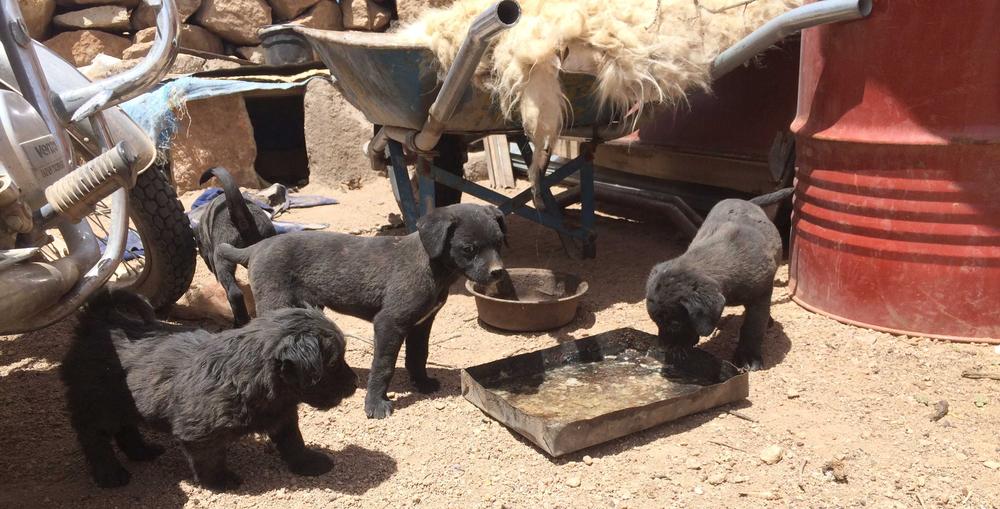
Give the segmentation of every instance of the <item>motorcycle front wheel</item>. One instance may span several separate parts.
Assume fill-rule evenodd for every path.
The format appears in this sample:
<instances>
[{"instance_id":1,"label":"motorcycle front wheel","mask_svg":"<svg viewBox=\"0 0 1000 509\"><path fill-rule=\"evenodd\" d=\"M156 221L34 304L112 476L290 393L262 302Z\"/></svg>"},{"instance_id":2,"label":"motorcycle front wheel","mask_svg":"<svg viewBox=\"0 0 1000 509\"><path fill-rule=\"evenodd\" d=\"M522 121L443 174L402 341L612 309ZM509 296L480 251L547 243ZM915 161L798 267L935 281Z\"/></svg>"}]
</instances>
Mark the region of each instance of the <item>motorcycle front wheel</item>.
<instances>
[{"instance_id":1,"label":"motorcycle front wheel","mask_svg":"<svg viewBox=\"0 0 1000 509\"><path fill-rule=\"evenodd\" d=\"M113 288L127 288L145 296L155 308L162 309L172 305L186 292L192 281L196 266L196 247L189 219L161 167L155 164L138 176L135 186L129 193L129 238L127 242L125 257L108 283ZM95 235L106 240L111 222L110 198L98 203L94 212L87 219ZM43 250L50 259L60 258L63 245L49 244Z\"/></svg>"}]
</instances>

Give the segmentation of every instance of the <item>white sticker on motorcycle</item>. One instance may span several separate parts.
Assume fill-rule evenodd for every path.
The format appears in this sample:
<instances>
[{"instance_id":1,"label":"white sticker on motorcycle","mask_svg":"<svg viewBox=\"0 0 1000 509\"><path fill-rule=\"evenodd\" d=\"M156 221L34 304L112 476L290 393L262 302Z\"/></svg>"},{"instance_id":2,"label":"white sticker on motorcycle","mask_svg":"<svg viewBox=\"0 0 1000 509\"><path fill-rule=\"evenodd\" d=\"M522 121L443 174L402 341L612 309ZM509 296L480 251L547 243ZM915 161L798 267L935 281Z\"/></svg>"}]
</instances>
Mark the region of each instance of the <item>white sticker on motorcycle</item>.
<instances>
[{"instance_id":1,"label":"white sticker on motorcycle","mask_svg":"<svg viewBox=\"0 0 1000 509\"><path fill-rule=\"evenodd\" d=\"M66 172L66 162L64 161L53 136L51 135L47 135L21 143L21 147L25 154L32 168L38 177L45 179L55 175L60 175Z\"/></svg>"}]
</instances>

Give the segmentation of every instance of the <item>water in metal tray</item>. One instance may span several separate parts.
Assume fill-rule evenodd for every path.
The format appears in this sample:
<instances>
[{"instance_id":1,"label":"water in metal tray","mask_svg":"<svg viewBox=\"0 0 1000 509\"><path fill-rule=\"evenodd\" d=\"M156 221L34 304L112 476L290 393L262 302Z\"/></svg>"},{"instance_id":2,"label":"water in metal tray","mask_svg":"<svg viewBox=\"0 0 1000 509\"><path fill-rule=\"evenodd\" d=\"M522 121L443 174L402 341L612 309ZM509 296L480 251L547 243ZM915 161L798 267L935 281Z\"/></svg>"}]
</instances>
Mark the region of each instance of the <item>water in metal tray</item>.
<instances>
[{"instance_id":1,"label":"water in metal tray","mask_svg":"<svg viewBox=\"0 0 1000 509\"><path fill-rule=\"evenodd\" d=\"M519 410L527 414L559 422L569 422L593 418L616 411L638 407L696 391L705 385L692 380L680 380L668 374L663 363L652 357L627 350L616 356L608 356L597 362L569 364L552 369L538 375L500 380L489 386L491 390L505 399Z\"/></svg>"}]
</instances>

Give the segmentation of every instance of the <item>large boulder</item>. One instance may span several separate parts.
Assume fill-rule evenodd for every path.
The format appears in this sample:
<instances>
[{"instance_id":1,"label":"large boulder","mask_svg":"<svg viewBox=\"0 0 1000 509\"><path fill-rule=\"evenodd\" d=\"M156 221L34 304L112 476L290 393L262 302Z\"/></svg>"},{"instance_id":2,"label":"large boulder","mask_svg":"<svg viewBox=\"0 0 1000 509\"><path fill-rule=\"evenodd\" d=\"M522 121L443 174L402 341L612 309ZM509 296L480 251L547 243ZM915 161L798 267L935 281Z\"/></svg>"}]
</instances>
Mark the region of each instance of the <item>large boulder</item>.
<instances>
[{"instance_id":1,"label":"large boulder","mask_svg":"<svg viewBox=\"0 0 1000 509\"><path fill-rule=\"evenodd\" d=\"M87 7L103 5L118 5L133 8L140 4L140 0L56 0L56 2L59 6L73 8Z\"/></svg>"},{"instance_id":2,"label":"large boulder","mask_svg":"<svg viewBox=\"0 0 1000 509\"><path fill-rule=\"evenodd\" d=\"M259 188L260 184L254 166L257 152L251 123L243 98L239 95L226 95L188 102L186 115L180 115L181 121L170 151L174 183L179 193L201 188L197 180L206 169L216 166L222 166L229 170L238 185L245 187Z\"/></svg>"},{"instance_id":3,"label":"large boulder","mask_svg":"<svg viewBox=\"0 0 1000 509\"><path fill-rule=\"evenodd\" d=\"M98 30L78 30L61 33L44 42L46 46L77 67L89 66L96 56L101 53L117 58L121 58L125 49L131 44L129 39Z\"/></svg>"},{"instance_id":4,"label":"large boulder","mask_svg":"<svg viewBox=\"0 0 1000 509\"><path fill-rule=\"evenodd\" d=\"M155 20L156 12L143 0L134 11L132 17L132 27L137 30L155 26ZM181 23L189 19L201 6L202 0L175 0Z\"/></svg>"},{"instance_id":5,"label":"large boulder","mask_svg":"<svg viewBox=\"0 0 1000 509\"><path fill-rule=\"evenodd\" d=\"M197 23L226 40L239 45L254 45L260 42L257 32L262 26L271 24L271 9L264 0L203 0L201 8L195 13L194 18Z\"/></svg>"},{"instance_id":6,"label":"large boulder","mask_svg":"<svg viewBox=\"0 0 1000 509\"><path fill-rule=\"evenodd\" d=\"M371 169L370 162L364 152L364 145L372 138L373 127L362 114L343 98L331 82L320 79L313 79L307 84L304 99L304 130L311 182L318 182L328 185L344 185L355 187L378 177L378 173Z\"/></svg>"},{"instance_id":7,"label":"large boulder","mask_svg":"<svg viewBox=\"0 0 1000 509\"><path fill-rule=\"evenodd\" d=\"M289 22L289 24L300 25L309 28L328 30L344 30L341 17L341 9L335 2L328 0L320 0L318 3L307 11L301 16Z\"/></svg>"},{"instance_id":8,"label":"large boulder","mask_svg":"<svg viewBox=\"0 0 1000 509\"><path fill-rule=\"evenodd\" d=\"M41 40L45 38L52 20L56 5L55 0L18 0L19 5L28 30L31 37L37 40Z\"/></svg>"},{"instance_id":9,"label":"large boulder","mask_svg":"<svg viewBox=\"0 0 1000 509\"><path fill-rule=\"evenodd\" d=\"M344 27L349 30L382 31L388 27L391 16L391 11L385 6L372 0L340 0L340 5L343 15L343 19Z\"/></svg>"},{"instance_id":10,"label":"large boulder","mask_svg":"<svg viewBox=\"0 0 1000 509\"><path fill-rule=\"evenodd\" d=\"M103 5L57 15L52 19L56 27L67 29L95 29L116 32L123 32L129 30L131 26L128 9L122 6L110 5Z\"/></svg>"},{"instance_id":11,"label":"large boulder","mask_svg":"<svg viewBox=\"0 0 1000 509\"><path fill-rule=\"evenodd\" d=\"M299 15L317 3L318 0L269 0L275 19L286 20L292 19Z\"/></svg>"},{"instance_id":12,"label":"large boulder","mask_svg":"<svg viewBox=\"0 0 1000 509\"><path fill-rule=\"evenodd\" d=\"M458 0L404 0L397 2L396 7L397 14L400 24L408 24L414 22L430 8L434 8L447 7L456 2Z\"/></svg>"},{"instance_id":13,"label":"large boulder","mask_svg":"<svg viewBox=\"0 0 1000 509\"><path fill-rule=\"evenodd\" d=\"M224 54L224 46L222 41L219 37L199 26L187 24L182 24L179 36L179 43L181 48L218 54ZM155 27L150 27L138 31L135 36L135 44L153 43L155 39ZM143 54L148 53L148 49L142 53Z\"/></svg>"}]
</instances>

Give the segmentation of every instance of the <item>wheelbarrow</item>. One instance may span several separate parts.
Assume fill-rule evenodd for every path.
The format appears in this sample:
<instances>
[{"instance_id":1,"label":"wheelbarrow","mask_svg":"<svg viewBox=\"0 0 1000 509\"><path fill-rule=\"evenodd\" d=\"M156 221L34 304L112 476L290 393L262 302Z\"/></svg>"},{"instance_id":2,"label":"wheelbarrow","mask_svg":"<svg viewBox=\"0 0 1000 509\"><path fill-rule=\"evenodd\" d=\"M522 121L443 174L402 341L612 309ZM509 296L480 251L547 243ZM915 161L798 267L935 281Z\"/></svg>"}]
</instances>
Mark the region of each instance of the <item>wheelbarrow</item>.
<instances>
[{"instance_id":1,"label":"wheelbarrow","mask_svg":"<svg viewBox=\"0 0 1000 509\"><path fill-rule=\"evenodd\" d=\"M521 9L515 0L503 0L494 4L474 20L452 66L440 81L440 64L430 49L414 45L393 34L317 30L294 25L274 25L261 30L262 43L269 56L313 50L329 68L343 97L380 128L366 147L374 169L386 170L407 229L414 232L417 220L435 207L435 182L494 204L506 214L515 214L557 231L569 256L588 258L596 256L593 152L599 142L623 136L636 127L636 123L601 111L592 94L595 78L589 74L564 72L559 76L570 105L573 123L561 134L583 140L580 155L548 174L549 149L529 145L519 124L505 118L489 93L469 84L492 38L519 21ZM493 134L513 134L528 168L530 188L510 197L468 180L433 163L438 146L444 134L455 135L468 142ZM710 76L714 79L738 67L788 35L811 26L865 17L871 10L871 0L821 0L781 14L719 55L713 63ZM406 156L416 157L419 201L411 189ZM578 184L557 198L552 192L552 188L575 174ZM578 224L571 225L562 212L565 207L578 203L581 207Z\"/></svg>"}]
</instances>

